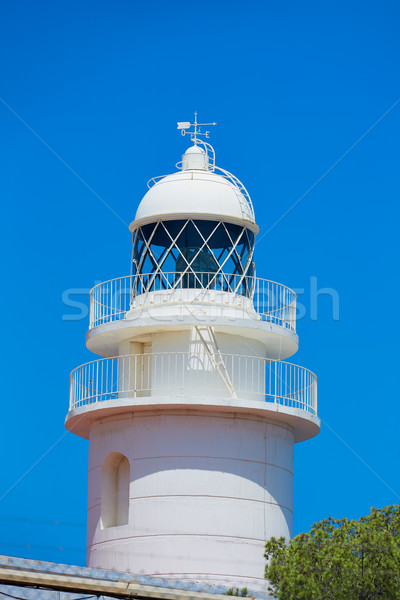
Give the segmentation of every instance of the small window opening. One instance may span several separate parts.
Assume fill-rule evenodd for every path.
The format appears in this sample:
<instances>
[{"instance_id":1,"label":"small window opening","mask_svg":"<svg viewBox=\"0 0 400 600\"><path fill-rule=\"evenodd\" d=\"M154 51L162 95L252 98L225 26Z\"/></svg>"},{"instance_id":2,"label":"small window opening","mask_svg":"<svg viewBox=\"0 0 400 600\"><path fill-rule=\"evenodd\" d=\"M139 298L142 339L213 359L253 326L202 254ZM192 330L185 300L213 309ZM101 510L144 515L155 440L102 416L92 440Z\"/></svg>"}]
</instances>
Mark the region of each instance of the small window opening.
<instances>
[{"instance_id":1,"label":"small window opening","mask_svg":"<svg viewBox=\"0 0 400 600\"><path fill-rule=\"evenodd\" d=\"M114 452L107 457L103 465L102 472L101 505L101 513L102 527L104 528L128 524L129 512L129 495L130 473L130 467L128 459L122 454Z\"/></svg>"}]
</instances>

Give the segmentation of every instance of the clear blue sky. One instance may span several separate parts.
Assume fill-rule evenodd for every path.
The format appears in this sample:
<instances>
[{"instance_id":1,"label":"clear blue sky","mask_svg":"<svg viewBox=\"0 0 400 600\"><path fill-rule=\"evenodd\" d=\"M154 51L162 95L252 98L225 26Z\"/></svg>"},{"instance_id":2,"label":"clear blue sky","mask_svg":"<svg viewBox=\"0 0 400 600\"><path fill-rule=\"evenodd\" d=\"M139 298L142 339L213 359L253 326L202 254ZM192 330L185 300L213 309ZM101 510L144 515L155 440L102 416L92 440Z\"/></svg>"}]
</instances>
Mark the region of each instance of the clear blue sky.
<instances>
[{"instance_id":1,"label":"clear blue sky","mask_svg":"<svg viewBox=\"0 0 400 600\"><path fill-rule=\"evenodd\" d=\"M341 1L327 2L204 0L200 2L16 2L0 4L1 98L125 221L130 223L150 177L171 172L187 146L176 130L176 120L190 120L196 109L201 120L219 122L211 136L219 164L243 180L251 194L261 232L267 231L400 97L400 5L395 2ZM300 298L307 312L299 322L300 348L293 361L318 373L319 409L323 424L319 437L295 447L295 533L308 529L313 522L329 515L359 518L371 508L399 502L400 417L398 372L399 276L399 214L400 104L396 105L257 246L257 274L306 291ZM63 305L62 293L69 288L90 288L94 282L128 274L132 241L126 227L71 173L5 105L0 102L0 127L2 295L1 475L0 500L0 553L84 564L87 463L87 442L70 434L61 439L68 402L68 371L91 358L83 340L89 320L69 321L62 318L77 312ZM340 303L339 321L333 320L331 298L319 297L317 320L310 316L310 277L317 277L318 286L336 289Z\"/></svg>"}]
</instances>

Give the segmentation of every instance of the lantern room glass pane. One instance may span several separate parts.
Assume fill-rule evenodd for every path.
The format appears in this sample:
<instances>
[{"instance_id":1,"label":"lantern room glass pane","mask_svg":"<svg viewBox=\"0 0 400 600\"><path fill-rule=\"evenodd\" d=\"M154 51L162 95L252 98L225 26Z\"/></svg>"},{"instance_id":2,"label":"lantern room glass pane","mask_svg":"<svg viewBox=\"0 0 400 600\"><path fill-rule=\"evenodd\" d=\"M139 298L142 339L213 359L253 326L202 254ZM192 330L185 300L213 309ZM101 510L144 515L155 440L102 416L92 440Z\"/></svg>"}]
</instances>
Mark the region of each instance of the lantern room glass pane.
<instances>
[{"instance_id":1,"label":"lantern room glass pane","mask_svg":"<svg viewBox=\"0 0 400 600\"><path fill-rule=\"evenodd\" d=\"M248 296L252 293L248 279L253 275L253 266L252 257L254 242L254 234L249 230L239 225L210 220L189 219L165 221L144 225L135 231L133 241L133 275L140 275L140 284L145 291L178 287L219 289L225 291L232 291Z\"/></svg>"}]
</instances>

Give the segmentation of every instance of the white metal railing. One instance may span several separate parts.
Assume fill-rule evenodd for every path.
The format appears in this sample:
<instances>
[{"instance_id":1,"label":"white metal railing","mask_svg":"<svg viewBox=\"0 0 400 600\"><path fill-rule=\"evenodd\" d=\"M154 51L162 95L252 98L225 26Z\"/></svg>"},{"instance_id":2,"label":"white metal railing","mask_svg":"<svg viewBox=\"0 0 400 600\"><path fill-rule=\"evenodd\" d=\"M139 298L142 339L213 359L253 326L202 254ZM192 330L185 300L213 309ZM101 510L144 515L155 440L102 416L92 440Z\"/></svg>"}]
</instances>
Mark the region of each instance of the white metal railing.
<instances>
[{"instance_id":1,"label":"white metal railing","mask_svg":"<svg viewBox=\"0 0 400 600\"><path fill-rule=\"evenodd\" d=\"M222 398L233 398L232 393L204 351L198 350L193 352L177 352L128 355L91 361L71 371L70 382L70 410L83 406L110 400L166 395L183 396L205 396L216 395ZM244 399L254 399L303 410L312 414L317 414L317 377L308 369L283 361L269 361L265 358L241 355L223 354L222 358L234 389L235 398Z\"/></svg>"},{"instance_id":2,"label":"white metal railing","mask_svg":"<svg viewBox=\"0 0 400 600\"><path fill-rule=\"evenodd\" d=\"M185 295L184 300L185 304L202 302L206 303L212 297L213 306L220 306L225 309L229 301L234 307L234 300L241 297L247 299L247 306L252 308L257 314L260 320L274 323L294 331L296 330L296 295L294 291L282 284L252 276L235 275L222 273L188 273L164 272L160 271L156 273L140 274L113 279L96 285L90 292L90 329L96 326L125 318L126 313L135 306L135 301L139 296L143 299L145 294L153 292L163 292L162 303L177 299L176 290L197 290L199 294ZM146 301L142 301L140 307L144 306ZM232 295L227 296L225 292Z\"/></svg>"}]
</instances>

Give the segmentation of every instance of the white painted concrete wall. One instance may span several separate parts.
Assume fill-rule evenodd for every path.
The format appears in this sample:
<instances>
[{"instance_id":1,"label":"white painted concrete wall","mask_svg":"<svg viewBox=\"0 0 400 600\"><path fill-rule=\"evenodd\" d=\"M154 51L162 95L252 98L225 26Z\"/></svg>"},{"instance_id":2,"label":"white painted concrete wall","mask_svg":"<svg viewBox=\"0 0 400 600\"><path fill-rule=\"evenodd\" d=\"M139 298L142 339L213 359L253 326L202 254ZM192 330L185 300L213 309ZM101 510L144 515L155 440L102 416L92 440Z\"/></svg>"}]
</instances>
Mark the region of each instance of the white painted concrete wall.
<instances>
[{"instance_id":1,"label":"white painted concrete wall","mask_svg":"<svg viewBox=\"0 0 400 600\"><path fill-rule=\"evenodd\" d=\"M135 355L131 360L131 367L128 368L126 358L121 359L121 374L119 385L120 390L132 390L136 388L149 387L145 394L153 396L176 394L184 394L192 396L216 395L227 398L231 395L224 379L221 374L225 376L227 372L233 385L240 393L240 398L265 402L265 366L263 360L253 362L250 357L263 358L266 354L266 348L262 342L241 336L222 333L216 335L219 350L223 356L227 355L225 362L226 372L215 368L195 328L191 330L153 333L151 343L121 342L119 349L119 355ZM137 357L143 352L145 355L141 361ZM151 352L152 357L145 354ZM239 358L235 355L243 355ZM248 355L249 359L243 358Z\"/></svg>"},{"instance_id":2,"label":"white painted concrete wall","mask_svg":"<svg viewBox=\"0 0 400 600\"><path fill-rule=\"evenodd\" d=\"M141 574L170 576L176 578L242 587L261 591L265 589L263 555L265 540L272 535L290 537L292 522L293 435L289 427L257 417L183 411L164 413L139 413L110 417L93 425L90 434L88 516L88 566L107 568ZM117 452L127 457L130 465L129 520L127 525L101 528L101 476L103 464L111 452Z\"/></svg>"},{"instance_id":3,"label":"white painted concrete wall","mask_svg":"<svg viewBox=\"0 0 400 600\"><path fill-rule=\"evenodd\" d=\"M194 314L200 319L205 318L211 319L223 316L230 318L233 322L238 318L247 318L256 321L260 321L260 315L256 312L252 299L242 295L231 292L206 289L200 289L180 288L182 289L162 290L146 292L135 297L131 310L126 314L126 319L137 319L139 315L148 315L163 322L167 322L185 315Z\"/></svg>"}]
</instances>

